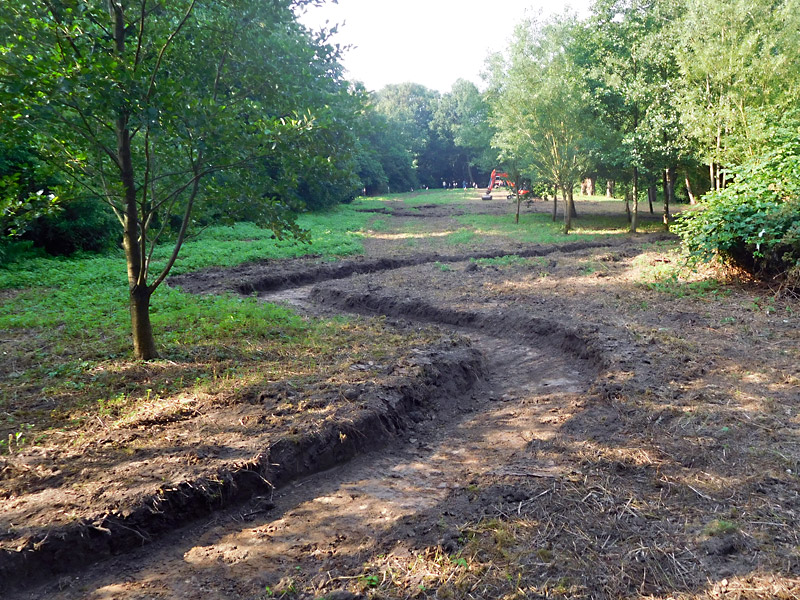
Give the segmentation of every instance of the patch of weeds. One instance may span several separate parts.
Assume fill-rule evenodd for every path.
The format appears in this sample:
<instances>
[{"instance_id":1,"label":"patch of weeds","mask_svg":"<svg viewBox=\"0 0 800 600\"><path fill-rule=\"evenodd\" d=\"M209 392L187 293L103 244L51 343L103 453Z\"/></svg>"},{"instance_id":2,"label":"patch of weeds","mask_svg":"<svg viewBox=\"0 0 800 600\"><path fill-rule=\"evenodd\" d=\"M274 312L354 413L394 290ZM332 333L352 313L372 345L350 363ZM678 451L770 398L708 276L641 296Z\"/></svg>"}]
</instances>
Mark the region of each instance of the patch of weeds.
<instances>
[{"instance_id":1,"label":"patch of weeds","mask_svg":"<svg viewBox=\"0 0 800 600\"><path fill-rule=\"evenodd\" d=\"M364 589L369 588L376 588L380 584L381 580L380 576L376 574L370 574L368 575L364 575L359 578L359 582Z\"/></svg>"},{"instance_id":2,"label":"patch of weeds","mask_svg":"<svg viewBox=\"0 0 800 600\"><path fill-rule=\"evenodd\" d=\"M593 261L585 262L579 268L579 272L584 275L591 275L604 267L601 264Z\"/></svg>"},{"instance_id":3,"label":"patch of weeds","mask_svg":"<svg viewBox=\"0 0 800 600\"><path fill-rule=\"evenodd\" d=\"M719 281L712 279L707 279L696 281L688 281L683 279L677 271L674 271L662 276L657 276L654 280L646 281L644 286L654 291L679 298L694 297L694 298L715 299L723 298L730 295L730 290L724 289Z\"/></svg>"},{"instance_id":4,"label":"patch of weeds","mask_svg":"<svg viewBox=\"0 0 800 600\"><path fill-rule=\"evenodd\" d=\"M451 265L437 261L434 264L435 267L444 272L449 272L453 270L451 266Z\"/></svg>"},{"instance_id":5,"label":"patch of weeds","mask_svg":"<svg viewBox=\"0 0 800 600\"><path fill-rule=\"evenodd\" d=\"M447 244L456 245L468 244L472 242L476 236L476 232L466 229L460 229L455 232L450 234L445 238Z\"/></svg>"},{"instance_id":6,"label":"patch of weeds","mask_svg":"<svg viewBox=\"0 0 800 600\"><path fill-rule=\"evenodd\" d=\"M128 403L128 396L124 393L122 393L113 398L99 399L97 402L98 407L97 414L102 417L115 418L119 416ZM147 389L148 398L151 390Z\"/></svg>"},{"instance_id":7,"label":"patch of weeds","mask_svg":"<svg viewBox=\"0 0 800 600\"><path fill-rule=\"evenodd\" d=\"M704 535L711 537L734 533L736 533L739 529L738 524L732 521L719 519L715 519L706 525L703 530Z\"/></svg>"},{"instance_id":8,"label":"patch of weeds","mask_svg":"<svg viewBox=\"0 0 800 600\"><path fill-rule=\"evenodd\" d=\"M753 312L759 312L763 311L767 314L776 314L776 308L775 304L776 300L775 296L771 296L765 299L758 296L756 296L751 303L750 308Z\"/></svg>"},{"instance_id":9,"label":"patch of weeds","mask_svg":"<svg viewBox=\"0 0 800 600\"><path fill-rule=\"evenodd\" d=\"M386 231L389 227L387 219L376 219L371 223L369 225L369 229L377 232L382 231Z\"/></svg>"},{"instance_id":10,"label":"patch of weeds","mask_svg":"<svg viewBox=\"0 0 800 600\"><path fill-rule=\"evenodd\" d=\"M450 560L454 566L465 568L463 569L468 569L469 566L467 560L463 557L457 556L455 557L450 557Z\"/></svg>"},{"instance_id":11,"label":"patch of weeds","mask_svg":"<svg viewBox=\"0 0 800 600\"><path fill-rule=\"evenodd\" d=\"M7 439L0 439L0 454L11 454L15 451L18 451L30 441L28 437L35 425L27 423L20 424L20 429L14 433L9 433Z\"/></svg>"},{"instance_id":12,"label":"patch of weeds","mask_svg":"<svg viewBox=\"0 0 800 600\"><path fill-rule=\"evenodd\" d=\"M481 266L507 266L527 264L529 263L529 259L524 258L517 255L506 255L501 257L488 258L470 259L471 262Z\"/></svg>"}]
</instances>

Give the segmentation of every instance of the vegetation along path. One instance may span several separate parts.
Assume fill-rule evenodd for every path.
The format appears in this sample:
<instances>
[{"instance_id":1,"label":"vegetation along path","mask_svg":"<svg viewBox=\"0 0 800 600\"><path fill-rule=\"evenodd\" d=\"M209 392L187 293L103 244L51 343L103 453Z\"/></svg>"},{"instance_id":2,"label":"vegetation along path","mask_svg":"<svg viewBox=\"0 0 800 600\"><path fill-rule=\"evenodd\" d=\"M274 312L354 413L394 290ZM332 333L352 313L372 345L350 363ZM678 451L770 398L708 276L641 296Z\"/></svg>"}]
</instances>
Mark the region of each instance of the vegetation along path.
<instances>
[{"instance_id":1,"label":"vegetation along path","mask_svg":"<svg viewBox=\"0 0 800 600\"><path fill-rule=\"evenodd\" d=\"M674 241L661 234L613 236L615 220L625 221L619 203L580 203L585 239L531 240L505 233L508 205L465 196L449 204L385 202L365 234L366 257L331 263L304 257L174 277L173 282L195 292L257 292L264 301L288 303L307 315L359 314L363 322L421 337L419 345L380 359L353 363L335 393L352 404L384 407L368 419L358 412L340 412L318 426L318 440L298 454L275 448L251 470L281 482L281 471L268 471L287 456L300 464L274 493L254 487L245 504L234 504L91 569L69 571L39 588L17 592L20 598L454 598L672 598L677 597L796 598L800 594L798 522L800 503L797 391L800 380L795 300L774 298L700 274L688 281L677 277ZM253 392L237 417L244 422L263 413L281 414L282 407L325 397L320 387L296 390L278 387ZM551 208L534 202L523 216L532 219ZM303 444L302 426L294 443Z\"/></svg>"}]
</instances>

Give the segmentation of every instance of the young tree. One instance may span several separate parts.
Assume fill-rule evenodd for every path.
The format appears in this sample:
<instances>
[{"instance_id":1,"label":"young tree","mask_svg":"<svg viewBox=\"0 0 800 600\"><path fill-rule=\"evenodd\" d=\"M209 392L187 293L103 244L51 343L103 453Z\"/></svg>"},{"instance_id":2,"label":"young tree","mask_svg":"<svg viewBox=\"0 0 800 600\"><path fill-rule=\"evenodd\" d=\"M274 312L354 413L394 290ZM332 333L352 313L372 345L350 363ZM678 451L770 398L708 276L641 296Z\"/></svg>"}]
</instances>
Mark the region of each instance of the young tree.
<instances>
[{"instance_id":1,"label":"young tree","mask_svg":"<svg viewBox=\"0 0 800 600\"><path fill-rule=\"evenodd\" d=\"M325 119L327 94L317 94L318 80L327 79L336 91L342 80L335 50L326 44L324 35L313 36L297 24L292 9L315 0L179 0L167 3L156 0L112 0L89 2L70 0L34 0L4 6L0 22L0 110L42 144L38 150L72 182L105 201L121 223L127 268L134 353L138 359L157 357L149 310L152 295L169 274L190 228L197 204L214 205L220 212L250 210L279 235L295 229L275 156L304 147L302 142ZM152 253L175 217L180 222L168 260L157 265Z\"/></svg>"},{"instance_id":2,"label":"young tree","mask_svg":"<svg viewBox=\"0 0 800 600\"><path fill-rule=\"evenodd\" d=\"M587 168L592 128L589 99L582 75L567 51L573 38L577 22L573 17L562 17L540 27L531 22L518 26L510 50L508 63L503 70L494 69L495 84L491 94L493 101L493 123L497 131L493 142L508 156L512 156L523 165L522 171L539 175L533 179L546 180L561 188L565 206L564 232L569 232L574 214L573 188Z\"/></svg>"},{"instance_id":3,"label":"young tree","mask_svg":"<svg viewBox=\"0 0 800 600\"><path fill-rule=\"evenodd\" d=\"M676 48L684 89L681 95L682 123L698 141L701 157L708 166L711 188L719 190L725 187L727 169L762 153L769 141L765 134L787 109L796 108L800 85L800 72L797 68L796 58L800 52L800 3L796 0L733 0L724 4L707 0L686 3L683 18L680 22L680 37Z\"/></svg>"}]
</instances>

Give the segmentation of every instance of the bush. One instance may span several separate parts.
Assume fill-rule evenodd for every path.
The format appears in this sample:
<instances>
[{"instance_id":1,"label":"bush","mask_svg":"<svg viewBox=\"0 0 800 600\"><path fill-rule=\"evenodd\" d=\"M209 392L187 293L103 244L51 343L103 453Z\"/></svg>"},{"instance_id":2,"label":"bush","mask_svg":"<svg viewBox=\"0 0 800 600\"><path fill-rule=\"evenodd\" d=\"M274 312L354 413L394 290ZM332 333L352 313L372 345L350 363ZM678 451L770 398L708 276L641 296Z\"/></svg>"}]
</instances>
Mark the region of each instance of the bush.
<instances>
[{"instance_id":1,"label":"bush","mask_svg":"<svg viewBox=\"0 0 800 600\"><path fill-rule=\"evenodd\" d=\"M108 208L96 199L82 199L71 201L63 205L62 211L36 219L23 237L32 241L36 246L43 247L50 255L71 255L78 251L100 252L114 246L121 237L120 225Z\"/></svg>"},{"instance_id":2,"label":"bush","mask_svg":"<svg viewBox=\"0 0 800 600\"><path fill-rule=\"evenodd\" d=\"M800 127L776 130L769 150L733 170L734 180L726 189L704 195L704 207L697 211L684 213L676 221L674 230L682 239L682 244L694 261L708 261L718 259L733 264L762 279L796 277L800 264L800 135Z\"/></svg>"}]
</instances>

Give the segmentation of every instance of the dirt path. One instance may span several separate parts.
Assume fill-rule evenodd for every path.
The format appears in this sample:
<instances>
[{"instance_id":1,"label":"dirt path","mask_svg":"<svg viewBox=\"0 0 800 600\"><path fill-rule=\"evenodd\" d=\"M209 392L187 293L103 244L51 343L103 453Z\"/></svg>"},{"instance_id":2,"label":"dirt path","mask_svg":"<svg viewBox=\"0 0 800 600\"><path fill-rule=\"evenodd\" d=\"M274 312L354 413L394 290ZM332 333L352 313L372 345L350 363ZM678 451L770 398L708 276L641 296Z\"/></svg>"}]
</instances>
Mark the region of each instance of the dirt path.
<instances>
[{"instance_id":1,"label":"dirt path","mask_svg":"<svg viewBox=\"0 0 800 600\"><path fill-rule=\"evenodd\" d=\"M174 598L178 597L263 598L266 590L313 589L320 595L345 588L353 573L372 555L409 556L421 543L453 545L462 513L484 510L480 502L470 507L470 490L478 490L486 480L501 478L555 478L570 468L551 459L536 460L528 450L533 442L550 440L593 381L595 368L588 362L545 344L536 335L521 341L460 329L488 359L488 375L476 390L437 413L411 415L417 424L407 432L403 445L380 452L370 453L324 474L301 480L276 493L275 498L220 515L208 523L182 532L180 544L160 543L137 556L116 561L80 578L63 578L61 591L49 594L55 598ZM263 295L264 301L284 301L314 311L310 298L311 285Z\"/></svg>"}]
</instances>

